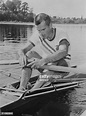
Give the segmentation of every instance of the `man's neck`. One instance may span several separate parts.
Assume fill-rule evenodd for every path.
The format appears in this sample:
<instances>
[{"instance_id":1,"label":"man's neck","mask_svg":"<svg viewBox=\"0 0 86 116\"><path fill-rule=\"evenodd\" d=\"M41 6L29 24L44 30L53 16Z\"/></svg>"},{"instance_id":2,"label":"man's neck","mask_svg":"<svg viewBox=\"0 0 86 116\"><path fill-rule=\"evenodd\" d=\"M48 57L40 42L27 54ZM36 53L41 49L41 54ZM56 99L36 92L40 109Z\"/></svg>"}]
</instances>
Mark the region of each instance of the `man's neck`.
<instances>
[{"instance_id":1,"label":"man's neck","mask_svg":"<svg viewBox=\"0 0 86 116\"><path fill-rule=\"evenodd\" d=\"M49 37L47 38L50 42L51 41L55 38L55 29L53 27L50 32Z\"/></svg>"}]
</instances>

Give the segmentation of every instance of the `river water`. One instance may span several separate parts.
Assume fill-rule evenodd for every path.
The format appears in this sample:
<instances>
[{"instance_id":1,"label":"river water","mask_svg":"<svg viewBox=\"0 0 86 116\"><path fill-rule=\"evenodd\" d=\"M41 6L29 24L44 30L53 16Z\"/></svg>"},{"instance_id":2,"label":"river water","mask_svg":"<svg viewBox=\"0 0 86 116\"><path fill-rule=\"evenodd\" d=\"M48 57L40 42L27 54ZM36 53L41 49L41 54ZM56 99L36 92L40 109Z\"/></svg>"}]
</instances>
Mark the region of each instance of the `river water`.
<instances>
[{"instance_id":1,"label":"river water","mask_svg":"<svg viewBox=\"0 0 86 116\"><path fill-rule=\"evenodd\" d=\"M61 24L58 24L54 26L58 26L58 28L60 28L66 31L68 34L70 38L71 46L71 51L72 59L71 63L74 64L75 64L79 65L84 64L86 63L86 25L84 24L85 25L77 24L69 24L71 25L63 24L65 25ZM69 108L70 113L65 115L64 114L60 116L79 116L80 116L80 115L86 108L86 83L85 83L78 88L73 89L75 90L70 90L63 94L62 92L60 98L61 99L60 102L62 99L63 96L63 102L64 100L66 105L67 103ZM20 47L24 46L25 43L21 42L22 43L13 43L5 42L1 42L0 45L0 60L7 60L18 59L19 57L17 52L20 48ZM61 109L63 109L61 105L60 104ZM58 116L59 116L61 115L59 114Z\"/></svg>"},{"instance_id":2,"label":"river water","mask_svg":"<svg viewBox=\"0 0 86 116\"><path fill-rule=\"evenodd\" d=\"M70 40L71 44L71 48L72 62L76 63L77 64L81 64L86 62L86 25L76 24L65 25L67 24L63 25L57 25L58 27L64 30L68 33Z\"/></svg>"}]
</instances>

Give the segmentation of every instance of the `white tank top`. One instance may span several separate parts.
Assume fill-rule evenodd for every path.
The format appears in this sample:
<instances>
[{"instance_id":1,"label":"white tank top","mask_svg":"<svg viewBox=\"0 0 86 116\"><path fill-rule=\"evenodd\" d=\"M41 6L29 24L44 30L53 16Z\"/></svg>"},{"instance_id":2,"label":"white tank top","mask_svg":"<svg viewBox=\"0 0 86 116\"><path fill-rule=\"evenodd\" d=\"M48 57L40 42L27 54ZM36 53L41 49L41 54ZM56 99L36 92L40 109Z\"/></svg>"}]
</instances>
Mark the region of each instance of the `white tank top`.
<instances>
[{"instance_id":1,"label":"white tank top","mask_svg":"<svg viewBox=\"0 0 86 116\"><path fill-rule=\"evenodd\" d=\"M42 39L39 34L37 30L32 36L29 41L33 43L33 44L37 46L37 49L33 49L35 50L44 58L51 54L52 54L58 50L59 44L61 40L66 39L68 42L70 44L69 38L69 37L66 32L62 31L63 30L59 30L55 28L54 27L55 35L52 41L50 41L46 39ZM70 50L70 45L69 46L68 55Z\"/></svg>"}]
</instances>

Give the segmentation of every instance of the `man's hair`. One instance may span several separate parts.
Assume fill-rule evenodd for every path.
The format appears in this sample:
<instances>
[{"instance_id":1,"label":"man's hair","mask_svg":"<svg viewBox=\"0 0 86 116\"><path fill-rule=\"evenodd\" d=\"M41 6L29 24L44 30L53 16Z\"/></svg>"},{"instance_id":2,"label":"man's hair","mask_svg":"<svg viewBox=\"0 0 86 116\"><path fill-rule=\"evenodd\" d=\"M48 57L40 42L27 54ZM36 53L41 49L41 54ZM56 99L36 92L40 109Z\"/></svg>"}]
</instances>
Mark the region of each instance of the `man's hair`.
<instances>
[{"instance_id":1,"label":"man's hair","mask_svg":"<svg viewBox=\"0 0 86 116\"><path fill-rule=\"evenodd\" d=\"M35 18L35 24L38 25L43 21L45 21L46 25L48 25L49 26L51 22L51 20L50 16L44 13L42 13L38 14Z\"/></svg>"}]
</instances>

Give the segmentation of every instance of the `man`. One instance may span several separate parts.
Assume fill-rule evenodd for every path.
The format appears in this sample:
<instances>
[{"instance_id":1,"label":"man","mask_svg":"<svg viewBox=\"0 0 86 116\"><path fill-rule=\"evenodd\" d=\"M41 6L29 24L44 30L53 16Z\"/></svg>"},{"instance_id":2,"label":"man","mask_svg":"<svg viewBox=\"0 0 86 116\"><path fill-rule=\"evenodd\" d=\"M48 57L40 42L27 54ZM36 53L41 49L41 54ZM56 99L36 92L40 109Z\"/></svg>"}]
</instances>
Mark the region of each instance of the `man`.
<instances>
[{"instance_id":1,"label":"man","mask_svg":"<svg viewBox=\"0 0 86 116\"><path fill-rule=\"evenodd\" d=\"M62 31L57 29L58 28L53 28L51 21L51 19L47 14L41 13L35 17L35 23L37 30L32 36L29 40L29 43L21 50L20 55L20 63L23 67L22 72L22 76L19 89L23 90L25 89L30 78L32 73L32 69L37 69L42 73L42 77L44 75L46 75L50 77L49 75L57 75L58 77L62 77L67 73L62 72L58 72L50 71L47 70L46 72L42 70L40 70L40 67L46 64L51 64L63 66L68 66L67 62L65 61L67 54L68 56L69 48L70 44L68 39L69 39L67 34L66 33ZM39 79L36 83L32 89L38 88L42 86L45 82L43 79L43 81ZM30 58L37 58L32 65L28 67L27 65L28 63L28 59L32 59ZM33 51L32 48L36 46L38 46L39 49ZM28 50L29 52L28 57L27 54Z\"/></svg>"}]
</instances>

